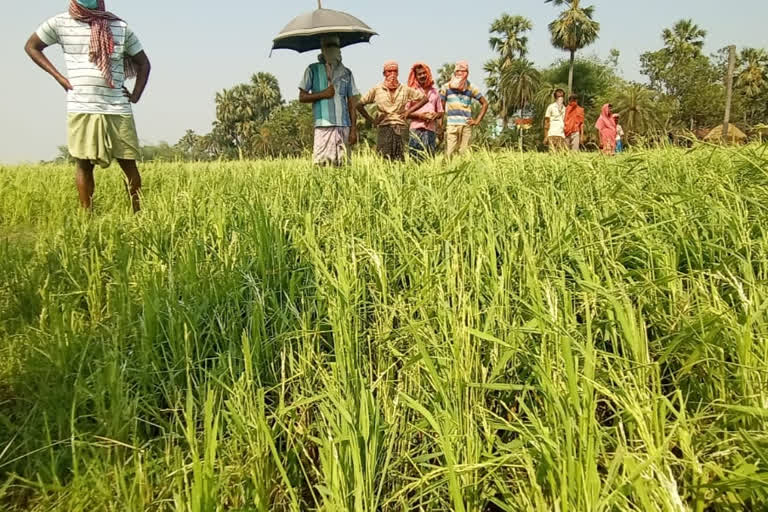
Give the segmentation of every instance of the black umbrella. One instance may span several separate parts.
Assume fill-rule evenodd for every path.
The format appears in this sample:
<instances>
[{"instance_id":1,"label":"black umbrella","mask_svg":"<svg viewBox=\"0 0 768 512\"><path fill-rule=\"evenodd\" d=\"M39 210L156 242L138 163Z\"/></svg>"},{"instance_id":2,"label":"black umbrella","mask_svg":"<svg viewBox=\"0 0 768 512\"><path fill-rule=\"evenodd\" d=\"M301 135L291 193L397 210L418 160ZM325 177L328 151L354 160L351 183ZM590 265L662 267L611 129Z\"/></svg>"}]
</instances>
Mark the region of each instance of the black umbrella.
<instances>
[{"instance_id":1,"label":"black umbrella","mask_svg":"<svg viewBox=\"0 0 768 512\"><path fill-rule=\"evenodd\" d=\"M290 49L301 53L320 49L322 37L328 35L337 35L340 40L340 46L344 47L360 43L369 42L372 36L378 35L373 29L355 17L343 12L323 8L318 0L319 9L300 15L287 25L274 40L273 49Z\"/></svg>"}]
</instances>

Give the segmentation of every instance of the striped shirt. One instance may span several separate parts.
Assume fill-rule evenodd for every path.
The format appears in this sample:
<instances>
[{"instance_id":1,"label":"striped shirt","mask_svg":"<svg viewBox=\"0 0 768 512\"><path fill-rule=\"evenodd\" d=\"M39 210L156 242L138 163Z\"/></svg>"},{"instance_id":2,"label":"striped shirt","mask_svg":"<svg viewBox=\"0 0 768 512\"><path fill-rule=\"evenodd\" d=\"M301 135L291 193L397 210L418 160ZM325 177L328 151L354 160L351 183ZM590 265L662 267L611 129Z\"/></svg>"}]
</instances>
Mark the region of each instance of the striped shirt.
<instances>
[{"instance_id":1,"label":"striped shirt","mask_svg":"<svg viewBox=\"0 0 768 512\"><path fill-rule=\"evenodd\" d=\"M332 82L335 88L335 95L333 99L324 99L313 103L313 110L315 127L350 127L351 123L348 103L349 99L360 95L351 71L342 64L335 66L332 70ZM313 94L326 90L329 86L325 64L317 62L311 65L306 69L303 79L299 85L300 89Z\"/></svg>"},{"instance_id":2,"label":"striped shirt","mask_svg":"<svg viewBox=\"0 0 768 512\"><path fill-rule=\"evenodd\" d=\"M375 103L378 110L378 114L384 116L380 125L391 125L406 126L405 114L410 102L419 101L423 100L425 96L421 90L412 88L402 84L393 92L386 88L383 82L367 92L360 100L360 105L366 105Z\"/></svg>"},{"instance_id":3,"label":"striped shirt","mask_svg":"<svg viewBox=\"0 0 768 512\"><path fill-rule=\"evenodd\" d=\"M41 25L36 32L41 41L48 46L60 44L64 53L68 78L73 88L68 94L67 109L69 113L122 114L132 114L132 108L122 89L125 80L124 61L125 56L135 56L143 50L137 37L123 21L114 21L110 23L115 45L112 61L113 88L109 87L97 65L89 60L91 29L89 24L75 20L67 12L51 18Z\"/></svg>"},{"instance_id":4,"label":"striped shirt","mask_svg":"<svg viewBox=\"0 0 768 512\"><path fill-rule=\"evenodd\" d=\"M440 90L441 100L446 102L445 111L448 125L467 125L468 121L472 118L472 103L473 99L479 101L484 97L480 90L469 82L467 82L467 88L463 91L449 88L447 85Z\"/></svg>"}]
</instances>

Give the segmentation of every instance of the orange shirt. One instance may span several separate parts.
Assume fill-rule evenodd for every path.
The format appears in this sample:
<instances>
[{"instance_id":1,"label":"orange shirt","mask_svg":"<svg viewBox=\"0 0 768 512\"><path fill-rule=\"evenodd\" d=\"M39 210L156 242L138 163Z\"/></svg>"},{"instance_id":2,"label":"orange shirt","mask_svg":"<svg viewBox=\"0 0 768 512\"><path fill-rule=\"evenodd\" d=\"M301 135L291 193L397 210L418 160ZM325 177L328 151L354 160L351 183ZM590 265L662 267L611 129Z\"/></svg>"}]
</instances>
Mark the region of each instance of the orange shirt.
<instances>
[{"instance_id":1,"label":"orange shirt","mask_svg":"<svg viewBox=\"0 0 768 512\"><path fill-rule=\"evenodd\" d=\"M565 118L565 135L568 136L574 133L580 132L585 120L585 110L577 105L575 106L568 105Z\"/></svg>"}]
</instances>

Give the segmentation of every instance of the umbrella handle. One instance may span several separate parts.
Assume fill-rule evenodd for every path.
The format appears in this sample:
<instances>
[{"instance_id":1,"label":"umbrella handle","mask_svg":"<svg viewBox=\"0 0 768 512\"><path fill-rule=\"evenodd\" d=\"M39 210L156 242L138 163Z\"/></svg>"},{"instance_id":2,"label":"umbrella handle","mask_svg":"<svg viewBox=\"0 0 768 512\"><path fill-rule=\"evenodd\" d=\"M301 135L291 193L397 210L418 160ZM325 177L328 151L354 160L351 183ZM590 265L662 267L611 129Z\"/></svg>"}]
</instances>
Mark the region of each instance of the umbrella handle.
<instances>
[{"instance_id":1,"label":"umbrella handle","mask_svg":"<svg viewBox=\"0 0 768 512\"><path fill-rule=\"evenodd\" d=\"M322 9L322 0L317 0L318 5L318 9Z\"/></svg>"}]
</instances>

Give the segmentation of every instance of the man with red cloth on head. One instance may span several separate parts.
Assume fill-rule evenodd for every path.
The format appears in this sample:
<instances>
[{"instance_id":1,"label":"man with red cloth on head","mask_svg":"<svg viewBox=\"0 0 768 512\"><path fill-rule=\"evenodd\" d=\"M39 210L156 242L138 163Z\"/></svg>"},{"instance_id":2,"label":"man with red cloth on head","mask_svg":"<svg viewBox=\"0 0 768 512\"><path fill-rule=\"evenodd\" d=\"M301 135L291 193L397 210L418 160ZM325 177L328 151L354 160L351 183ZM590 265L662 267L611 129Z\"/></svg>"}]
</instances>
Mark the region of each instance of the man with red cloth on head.
<instances>
[{"instance_id":1,"label":"man with red cloth on head","mask_svg":"<svg viewBox=\"0 0 768 512\"><path fill-rule=\"evenodd\" d=\"M417 89L399 83L399 68L397 63L392 60L384 64L384 81L369 91L360 99L357 108L361 115L378 128L377 148L381 155L388 159L400 161L404 160L404 147L403 140L404 132L407 127L406 120L416 111L422 108L427 102L427 98L423 92ZM364 107L370 104L375 104L378 112L375 120Z\"/></svg>"},{"instance_id":2,"label":"man with red cloth on head","mask_svg":"<svg viewBox=\"0 0 768 512\"><path fill-rule=\"evenodd\" d=\"M131 105L139 101L147 84L150 71L150 63L138 39L125 22L105 9L104 0L71 0L68 12L56 16L43 23L26 43L25 50L34 62L53 77L67 92L68 132L68 150L76 162L76 181L81 204L86 210L91 208L95 185L93 172L95 164L107 168L115 158L124 172L134 212L139 211L141 179L136 163L139 153L139 143ZM42 52L52 44L60 44L64 53L68 77L63 76ZM131 93L124 87L125 79L136 77L134 89Z\"/></svg>"},{"instance_id":3,"label":"man with red cloth on head","mask_svg":"<svg viewBox=\"0 0 768 512\"><path fill-rule=\"evenodd\" d=\"M580 145L583 139L585 115L584 109L578 105L578 96L572 93L569 98L569 103L566 108L565 119L565 131L566 145L571 151L578 152L580 149Z\"/></svg>"},{"instance_id":4,"label":"man with red cloth on head","mask_svg":"<svg viewBox=\"0 0 768 512\"><path fill-rule=\"evenodd\" d=\"M427 103L421 108L410 115L410 141L409 145L411 157L417 160L422 160L425 155L432 156L436 153L437 140L436 127L441 124L444 111L440 95L435 85L430 67L421 61L412 66L408 81L408 86L423 92L427 98Z\"/></svg>"}]
</instances>

